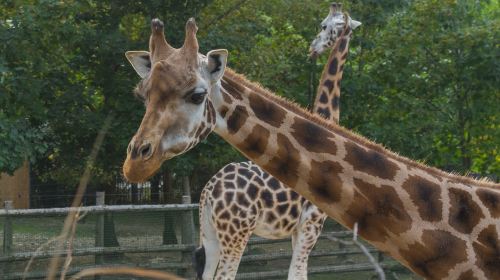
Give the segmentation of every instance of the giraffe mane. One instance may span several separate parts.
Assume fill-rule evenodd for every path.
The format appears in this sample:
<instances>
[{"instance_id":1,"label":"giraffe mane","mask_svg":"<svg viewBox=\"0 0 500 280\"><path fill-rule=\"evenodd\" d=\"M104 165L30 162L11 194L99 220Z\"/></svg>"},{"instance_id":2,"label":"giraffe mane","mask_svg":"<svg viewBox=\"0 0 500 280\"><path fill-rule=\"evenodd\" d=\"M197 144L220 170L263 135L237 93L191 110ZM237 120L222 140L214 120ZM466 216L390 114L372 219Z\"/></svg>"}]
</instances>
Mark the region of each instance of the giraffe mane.
<instances>
[{"instance_id":1,"label":"giraffe mane","mask_svg":"<svg viewBox=\"0 0 500 280\"><path fill-rule=\"evenodd\" d=\"M442 177L467 185L476 185L476 186L500 190L500 185L485 177L480 179L469 178L453 172L446 172L400 155L387 149L383 145L376 143L357 133L349 130L339 125L330 122L304 109L296 103L281 96L276 95L261 85L257 83L249 81L244 75L236 73L231 68L226 68L225 75L257 93L262 95L298 115L342 136L348 139L356 141L356 143L380 153L392 159L405 164L410 167L421 169L437 176Z\"/></svg>"}]
</instances>

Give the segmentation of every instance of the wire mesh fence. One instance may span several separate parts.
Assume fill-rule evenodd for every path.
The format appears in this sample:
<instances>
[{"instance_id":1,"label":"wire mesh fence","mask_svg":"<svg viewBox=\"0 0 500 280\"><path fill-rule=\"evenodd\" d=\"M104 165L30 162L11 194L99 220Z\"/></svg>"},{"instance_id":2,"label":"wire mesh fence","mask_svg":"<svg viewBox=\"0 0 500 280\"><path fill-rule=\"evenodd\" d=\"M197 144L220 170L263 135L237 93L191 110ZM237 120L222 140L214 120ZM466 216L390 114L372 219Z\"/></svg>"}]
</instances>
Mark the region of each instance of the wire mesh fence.
<instances>
[{"instance_id":1,"label":"wire mesh fence","mask_svg":"<svg viewBox=\"0 0 500 280\"><path fill-rule=\"evenodd\" d=\"M78 222L73 241L68 241L63 252L55 252L52 241L58 236L69 208L0 211L0 231L2 252L0 256L0 275L5 279L43 279L50 259L55 253L67 254L69 246L73 260L67 274L70 275L84 268L100 266L126 266L152 268L175 273L188 278L193 278L193 272L191 268L192 252L198 243L198 204L178 204L176 205L135 205L82 207L80 211L83 218ZM334 222L327 221L322 235L310 257L309 266L310 279L369 279L375 275L373 266L357 246L346 246L341 243L332 241L326 237L333 236L340 239L350 240L353 235ZM237 279L285 279L292 253L290 239L278 240L267 240L253 236L242 259ZM411 273L371 247L367 247L381 264L390 279L396 274L398 279L417 279ZM35 259L27 273L23 273L31 257ZM115 276L106 279L120 279Z\"/></svg>"}]
</instances>

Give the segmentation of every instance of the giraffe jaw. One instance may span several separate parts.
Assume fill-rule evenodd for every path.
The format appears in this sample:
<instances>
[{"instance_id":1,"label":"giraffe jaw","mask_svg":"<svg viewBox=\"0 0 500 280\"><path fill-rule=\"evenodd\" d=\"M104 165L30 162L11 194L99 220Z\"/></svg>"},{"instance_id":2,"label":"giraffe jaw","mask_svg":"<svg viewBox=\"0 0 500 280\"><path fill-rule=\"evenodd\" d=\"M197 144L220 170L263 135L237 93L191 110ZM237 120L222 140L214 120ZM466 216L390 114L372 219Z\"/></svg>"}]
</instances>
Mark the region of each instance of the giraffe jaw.
<instances>
[{"instance_id":1,"label":"giraffe jaw","mask_svg":"<svg viewBox=\"0 0 500 280\"><path fill-rule=\"evenodd\" d=\"M132 159L128 154L123 166L123 174L126 180L132 183L141 183L147 181L151 177L158 171L162 164L165 159L156 157L153 157L145 161L138 159Z\"/></svg>"}]
</instances>

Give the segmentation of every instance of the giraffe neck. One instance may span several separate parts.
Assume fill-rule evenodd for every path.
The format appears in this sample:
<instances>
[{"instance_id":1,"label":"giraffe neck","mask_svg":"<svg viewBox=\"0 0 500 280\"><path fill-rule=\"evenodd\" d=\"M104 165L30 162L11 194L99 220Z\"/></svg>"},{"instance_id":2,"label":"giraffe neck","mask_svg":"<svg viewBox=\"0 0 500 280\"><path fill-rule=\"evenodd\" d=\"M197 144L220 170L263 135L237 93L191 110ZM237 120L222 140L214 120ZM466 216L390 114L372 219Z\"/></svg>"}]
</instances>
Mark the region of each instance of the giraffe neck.
<instances>
[{"instance_id":1,"label":"giraffe neck","mask_svg":"<svg viewBox=\"0 0 500 280\"><path fill-rule=\"evenodd\" d=\"M330 53L328 60L323 69L321 78L319 83L313 108L313 112L320 115L333 122L337 123L339 122L340 108L339 110L340 102L340 88L343 72L343 68L347 58L350 39L352 33L349 27L347 25L346 27L335 44Z\"/></svg>"},{"instance_id":2,"label":"giraffe neck","mask_svg":"<svg viewBox=\"0 0 500 280\"><path fill-rule=\"evenodd\" d=\"M478 249L490 252L482 263L495 262L498 255L493 254L497 243L500 253L500 244L498 235L500 222L500 186L450 174L420 164L392 153L380 146L311 114L247 81L230 70L226 70L221 86L213 91L212 101L217 111L216 132L256 164L317 206L332 218L349 228L358 223L359 235L379 249L385 251L420 275L432 279L440 279L456 274L467 273L462 269L471 268L475 275L496 275L493 266L487 271L479 265ZM477 249L472 245L480 239L489 240L487 248Z\"/></svg>"}]
</instances>

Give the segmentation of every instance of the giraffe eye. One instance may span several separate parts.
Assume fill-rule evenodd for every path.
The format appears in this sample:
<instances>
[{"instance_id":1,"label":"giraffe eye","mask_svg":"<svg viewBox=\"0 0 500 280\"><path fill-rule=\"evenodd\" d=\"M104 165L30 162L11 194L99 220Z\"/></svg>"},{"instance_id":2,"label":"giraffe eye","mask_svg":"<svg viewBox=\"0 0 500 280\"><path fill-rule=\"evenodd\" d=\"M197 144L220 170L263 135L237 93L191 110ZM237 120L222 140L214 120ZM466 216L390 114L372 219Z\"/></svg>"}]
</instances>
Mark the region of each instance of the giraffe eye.
<instances>
[{"instance_id":1,"label":"giraffe eye","mask_svg":"<svg viewBox=\"0 0 500 280\"><path fill-rule=\"evenodd\" d=\"M196 92L192 93L189 97L189 101L194 104L198 105L201 104L204 100L205 96L207 93L207 91L203 91L205 92Z\"/></svg>"}]
</instances>

